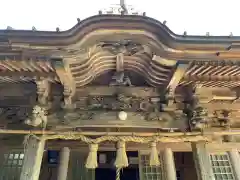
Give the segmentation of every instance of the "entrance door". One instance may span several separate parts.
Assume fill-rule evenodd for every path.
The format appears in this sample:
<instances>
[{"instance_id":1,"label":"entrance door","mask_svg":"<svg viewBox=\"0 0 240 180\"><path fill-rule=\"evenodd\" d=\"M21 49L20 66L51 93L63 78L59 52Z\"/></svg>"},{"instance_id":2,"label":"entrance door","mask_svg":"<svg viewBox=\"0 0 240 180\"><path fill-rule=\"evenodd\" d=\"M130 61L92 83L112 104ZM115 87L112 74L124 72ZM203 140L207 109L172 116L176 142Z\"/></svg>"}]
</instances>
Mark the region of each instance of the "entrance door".
<instances>
[{"instance_id":1,"label":"entrance door","mask_svg":"<svg viewBox=\"0 0 240 180\"><path fill-rule=\"evenodd\" d=\"M134 167L127 167L129 168L124 168L121 173L121 180L139 180L139 169Z\"/></svg>"},{"instance_id":2,"label":"entrance door","mask_svg":"<svg viewBox=\"0 0 240 180\"><path fill-rule=\"evenodd\" d=\"M115 180L116 178L116 173L115 169L111 168L107 167L109 168L96 168L95 172L95 176L96 180Z\"/></svg>"},{"instance_id":3,"label":"entrance door","mask_svg":"<svg viewBox=\"0 0 240 180\"><path fill-rule=\"evenodd\" d=\"M191 152L175 152L174 155L176 171L177 176L177 180L190 180L197 179L197 175L193 158L193 153Z\"/></svg>"}]
</instances>

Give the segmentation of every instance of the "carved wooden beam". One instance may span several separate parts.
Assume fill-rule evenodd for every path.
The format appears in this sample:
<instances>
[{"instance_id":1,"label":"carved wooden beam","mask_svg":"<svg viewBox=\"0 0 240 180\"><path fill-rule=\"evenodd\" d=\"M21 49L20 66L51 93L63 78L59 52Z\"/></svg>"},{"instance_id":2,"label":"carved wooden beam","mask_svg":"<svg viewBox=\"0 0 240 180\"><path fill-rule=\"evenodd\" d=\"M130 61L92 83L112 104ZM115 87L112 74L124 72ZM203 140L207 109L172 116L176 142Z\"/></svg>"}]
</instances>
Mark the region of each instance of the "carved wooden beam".
<instances>
[{"instance_id":1,"label":"carved wooden beam","mask_svg":"<svg viewBox=\"0 0 240 180\"><path fill-rule=\"evenodd\" d=\"M16 78L25 76L26 77L33 77L31 78L38 77L46 77L56 80L58 79L56 73L54 72L33 72L17 71L0 71L0 76L5 77L14 77Z\"/></svg>"},{"instance_id":2,"label":"carved wooden beam","mask_svg":"<svg viewBox=\"0 0 240 180\"><path fill-rule=\"evenodd\" d=\"M189 66L189 64L179 64L176 69L167 87L167 88L171 90L169 91L173 94L175 94L175 91L179 83L183 77L185 73Z\"/></svg>"},{"instance_id":3,"label":"carved wooden beam","mask_svg":"<svg viewBox=\"0 0 240 180\"><path fill-rule=\"evenodd\" d=\"M151 87L130 87L112 86L84 86L86 87L79 88L76 90L77 96L90 96L88 95L97 96L111 96L116 95L117 92L120 92L128 96L145 97L149 97L160 96L160 92L157 88Z\"/></svg>"},{"instance_id":4,"label":"carved wooden beam","mask_svg":"<svg viewBox=\"0 0 240 180\"><path fill-rule=\"evenodd\" d=\"M202 86L198 87L198 85L195 89L195 94L198 98L200 102L201 103L205 103L214 102L212 103L219 101L223 101L231 103L231 101L236 101L238 99L238 95L236 90L224 87L219 88L201 87Z\"/></svg>"},{"instance_id":5,"label":"carved wooden beam","mask_svg":"<svg viewBox=\"0 0 240 180\"><path fill-rule=\"evenodd\" d=\"M56 73L59 78L60 82L64 85L72 86L71 85L70 75L66 70L66 66L64 64L62 59L59 59L55 60L51 60L54 62L52 62L55 69Z\"/></svg>"},{"instance_id":6,"label":"carved wooden beam","mask_svg":"<svg viewBox=\"0 0 240 180\"><path fill-rule=\"evenodd\" d=\"M164 65L169 66L175 66L177 62L176 60L169 60L156 55L154 55L152 59L152 60Z\"/></svg>"},{"instance_id":7,"label":"carved wooden beam","mask_svg":"<svg viewBox=\"0 0 240 180\"><path fill-rule=\"evenodd\" d=\"M223 102L214 103L213 101L212 103L208 103L200 104L205 108L211 110L220 110L222 109L234 111L239 111L240 103Z\"/></svg>"},{"instance_id":8,"label":"carved wooden beam","mask_svg":"<svg viewBox=\"0 0 240 180\"><path fill-rule=\"evenodd\" d=\"M63 94L64 96L64 103L65 103L64 107L69 108L73 108L73 98L75 95L76 89L74 81L72 78L70 71L68 71L67 65L64 64L63 60L59 59L58 60L54 60L53 62L55 70L60 80L60 81L64 88Z\"/></svg>"}]
</instances>

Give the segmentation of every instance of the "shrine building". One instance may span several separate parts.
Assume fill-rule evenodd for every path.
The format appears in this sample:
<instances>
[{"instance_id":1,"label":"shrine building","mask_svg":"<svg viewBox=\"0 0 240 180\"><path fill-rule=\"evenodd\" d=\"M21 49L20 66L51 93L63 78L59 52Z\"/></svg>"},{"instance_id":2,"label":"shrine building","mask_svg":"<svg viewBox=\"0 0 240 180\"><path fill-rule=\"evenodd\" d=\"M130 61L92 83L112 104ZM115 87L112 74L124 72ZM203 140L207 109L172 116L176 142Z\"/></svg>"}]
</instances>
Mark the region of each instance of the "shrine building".
<instances>
[{"instance_id":1,"label":"shrine building","mask_svg":"<svg viewBox=\"0 0 240 180\"><path fill-rule=\"evenodd\" d=\"M240 180L240 58L240 36L191 36L186 33L178 35L169 29L166 24L149 17L145 14L123 13L118 14L99 12L99 14L83 20L78 19L77 24L67 31L61 31L58 27L55 32L47 31L38 31L35 27L31 30L16 30L9 27L5 30L0 30L0 164L0 180L188 180Z\"/></svg>"}]
</instances>

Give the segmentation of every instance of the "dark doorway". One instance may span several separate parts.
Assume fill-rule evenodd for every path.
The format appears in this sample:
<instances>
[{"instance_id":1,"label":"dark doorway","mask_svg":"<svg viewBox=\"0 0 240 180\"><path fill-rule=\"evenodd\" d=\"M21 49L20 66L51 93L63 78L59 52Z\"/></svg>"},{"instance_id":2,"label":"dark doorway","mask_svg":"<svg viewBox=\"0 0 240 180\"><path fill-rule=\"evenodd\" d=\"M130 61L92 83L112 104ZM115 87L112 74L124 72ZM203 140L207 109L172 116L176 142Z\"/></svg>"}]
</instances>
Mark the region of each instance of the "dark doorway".
<instances>
[{"instance_id":1,"label":"dark doorway","mask_svg":"<svg viewBox=\"0 0 240 180\"><path fill-rule=\"evenodd\" d=\"M95 171L95 180L115 180L116 178L116 170L114 167L114 161L116 156L116 152L112 152L108 151L110 152L99 152L99 154L105 154L106 156L106 162L101 164L100 162L99 165L97 169ZM138 157L138 153L136 152L127 152L127 154L129 161L129 165L127 168L123 168L120 173L120 176L121 180L139 180L139 168L138 164L134 163L135 164L131 164L131 158L136 158Z\"/></svg>"},{"instance_id":2,"label":"dark doorway","mask_svg":"<svg viewBox=\"0 0 240 180\"><path fill-rule=\"evenodd\" d=\"M116 173L115 169L111 168L97 168L95 171L95 180L115 180Z\"/></svg>"},{"instance_id":3,"label":"dark doorway","mask_svg":"<svg viewBox=\"0 0 240 180\"><path fill-rule=\"evenodd\" d=\"M197 175L193 158L193 153L191 152L175 152L174 154L176 170L177 180L190 180L197 179Z\"/></svg>"},{"instance_id":4,"label":"dark doorway","mask_svg":"<svg viewBox=\"0 0 240 180\"><path fill-rule=\"evenodd\" d=\"M128 168L124 168L121 173L121 180L138 180L139 178L139 170L138 168L134 168L130 167Z\"/></svg>"},{"instance_id":5,"label":"dark doorway","mask_svg":"<svg viewBox=\"0 0 240 180\"><path fill-rule=\"evenodd\" d=\"M96 174L95 179L98 180L115 180L116 178L116 170L112 168L97 168L95 172ZM134 168L128 167L130 168L126 168L122 169L120 175L121 173L121 180L139 180L139 172L138 168Z\"/></svg>"}]
</instances>

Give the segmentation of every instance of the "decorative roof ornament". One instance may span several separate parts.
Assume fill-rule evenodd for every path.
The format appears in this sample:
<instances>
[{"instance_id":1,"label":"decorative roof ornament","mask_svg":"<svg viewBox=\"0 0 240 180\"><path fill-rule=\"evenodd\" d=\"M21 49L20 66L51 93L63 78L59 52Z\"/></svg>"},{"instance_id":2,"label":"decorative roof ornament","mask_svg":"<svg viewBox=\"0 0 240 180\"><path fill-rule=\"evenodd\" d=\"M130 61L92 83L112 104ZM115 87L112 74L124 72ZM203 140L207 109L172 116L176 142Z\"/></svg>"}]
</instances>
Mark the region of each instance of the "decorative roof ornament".
<instances>
[{"instance_id":1,"label":"decorative roof ornament","mask_svg":"<svg viewBox=\"0 0 240 180\"><path fill-rule=\"evenodd\" d=\"M137 10L132 6L128 5L125 4L125 0L120 0L120 4L114 4L107 8L103 8L105 9L98 11L102 13L98 13L100 14L111 14L132 15L146 15L146 13L142 12L141 12Z\"/></svg>"},{"instance_id":2,"label":"decorative roof ornament","mask_svg":"<svg viewBox=\"0 0 240 180\"><path fill-rule=\"evenodd\" d=\"M32 31L37 31L36 27L34 26L32 26Z\"/></svg>"},{"instance_id":3,"label":"decorative roof ornament","mask_svg":"<svg viewBox=\"0 0 240 180\"><path fill-rule=\"evenodd\" d=\"M14 30L11 26L7 26L7 30Z\"/></svg>"}]
</instances>

